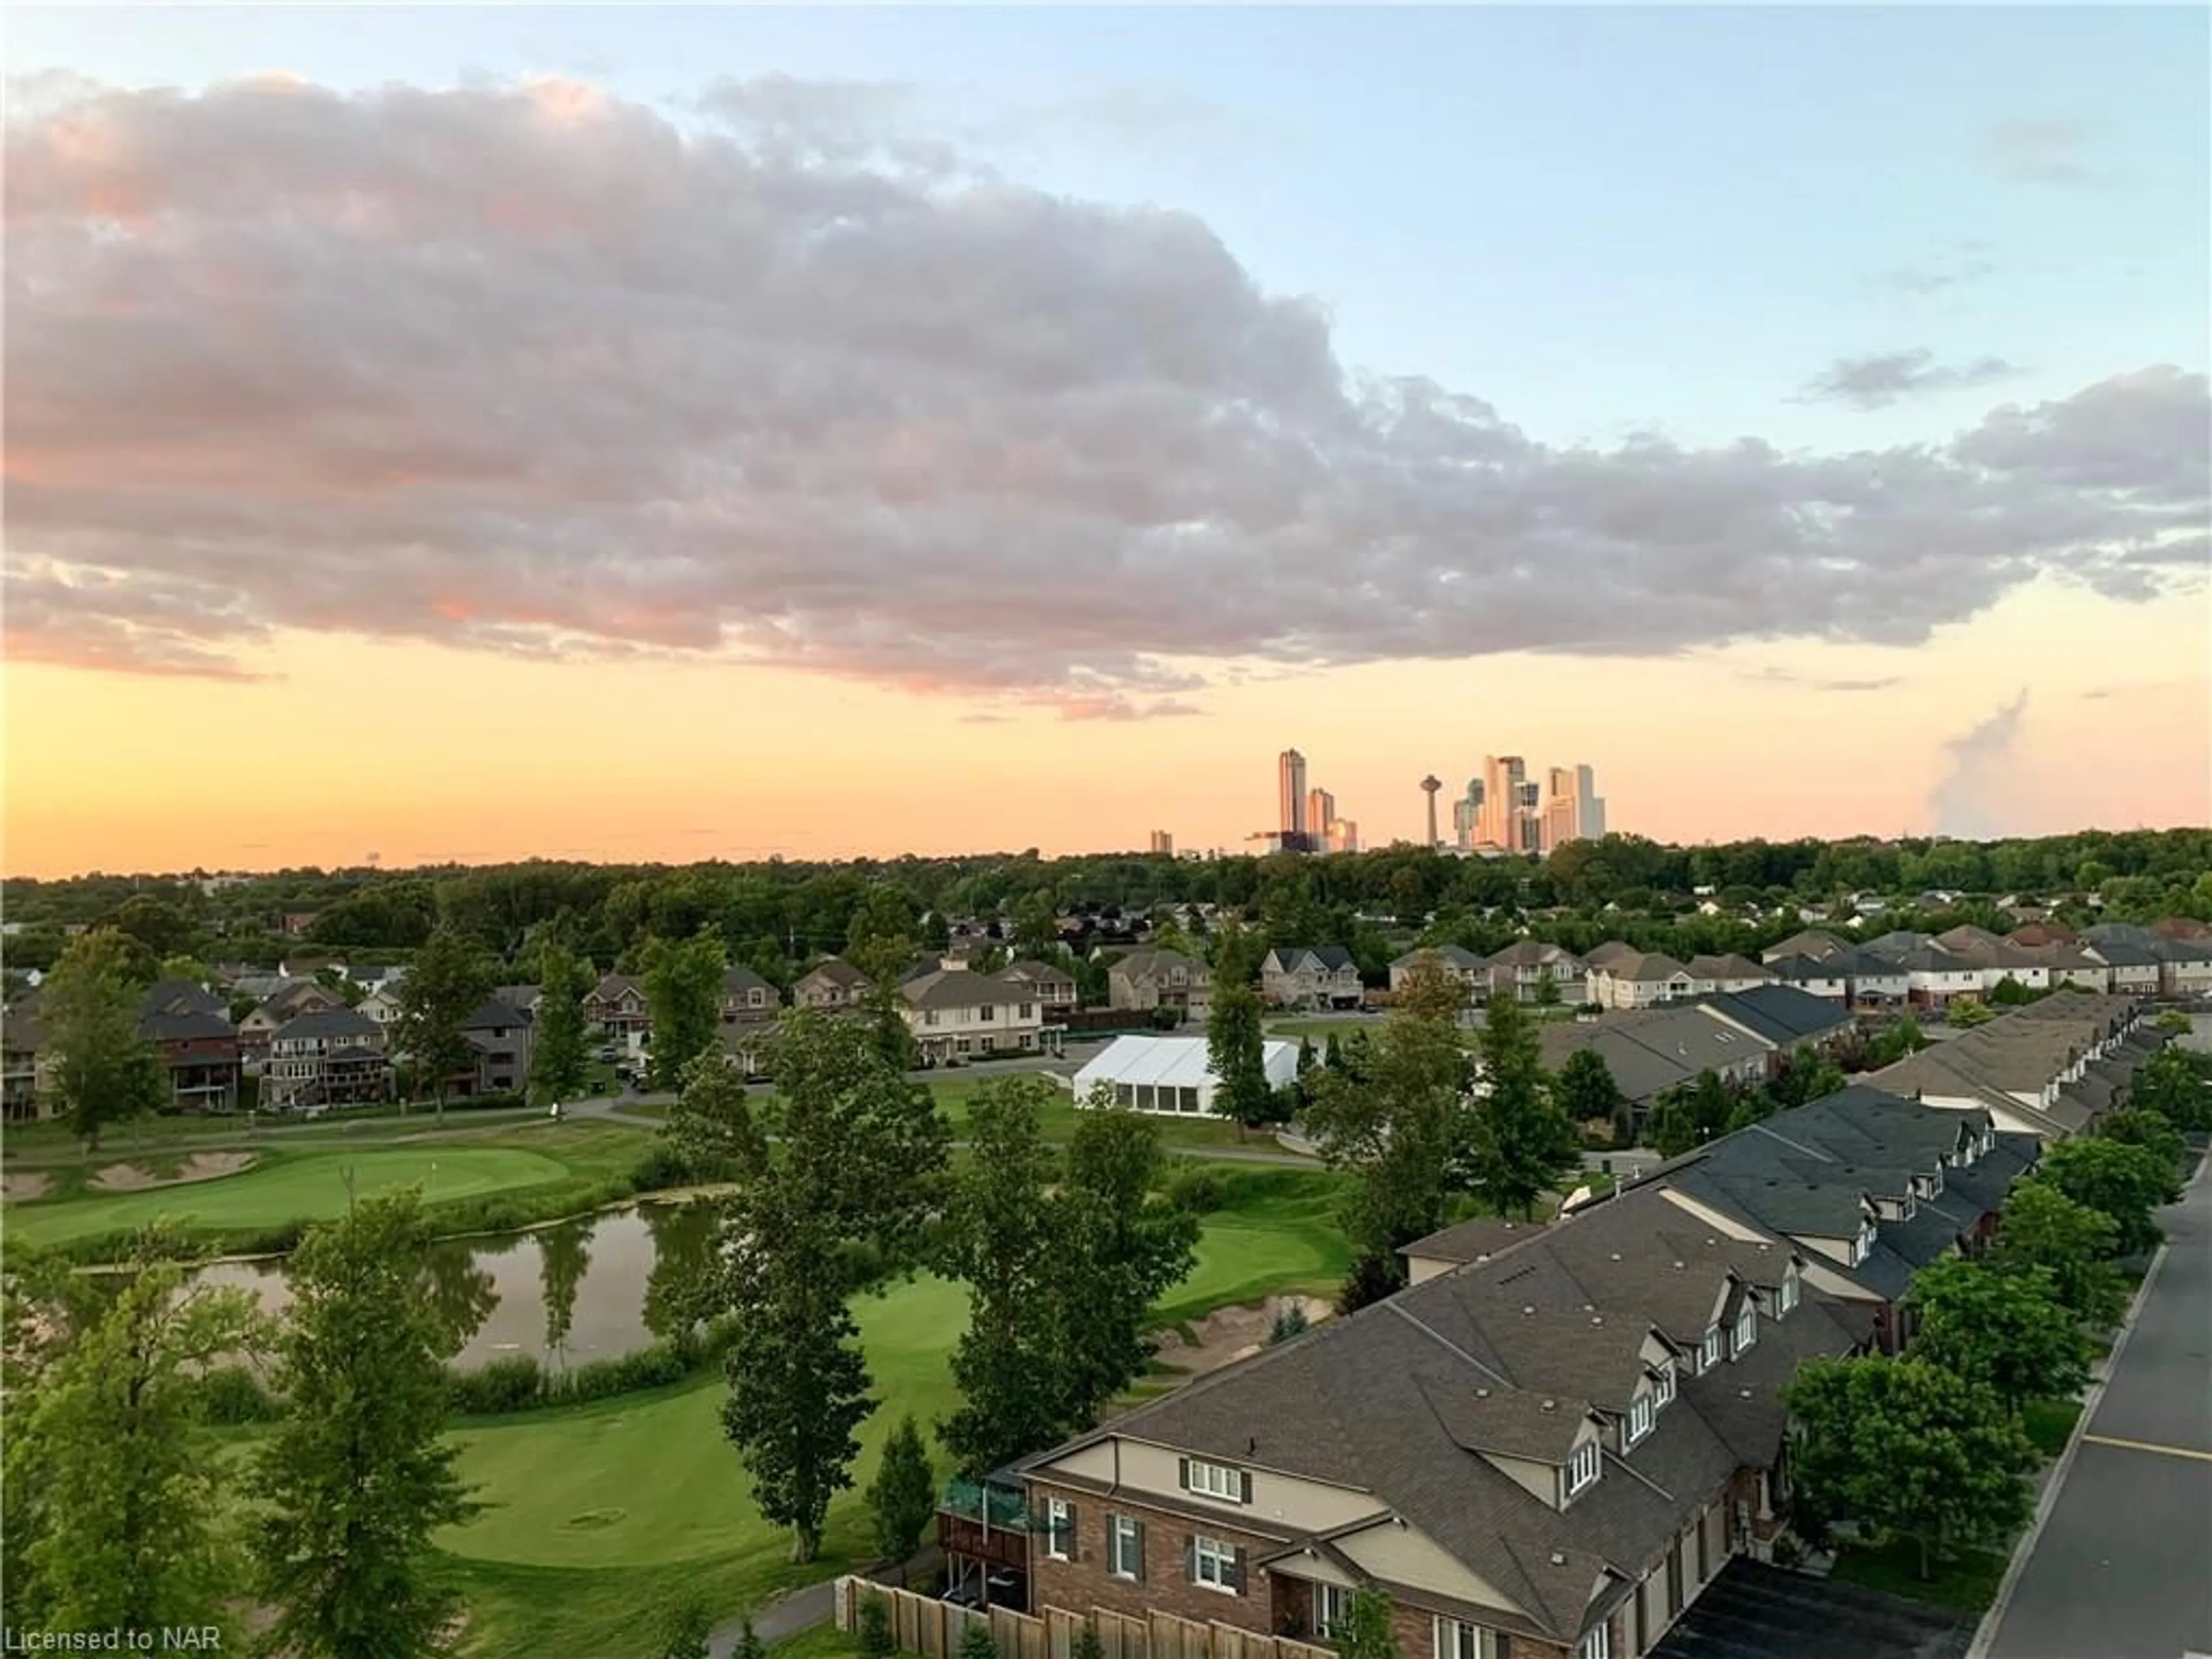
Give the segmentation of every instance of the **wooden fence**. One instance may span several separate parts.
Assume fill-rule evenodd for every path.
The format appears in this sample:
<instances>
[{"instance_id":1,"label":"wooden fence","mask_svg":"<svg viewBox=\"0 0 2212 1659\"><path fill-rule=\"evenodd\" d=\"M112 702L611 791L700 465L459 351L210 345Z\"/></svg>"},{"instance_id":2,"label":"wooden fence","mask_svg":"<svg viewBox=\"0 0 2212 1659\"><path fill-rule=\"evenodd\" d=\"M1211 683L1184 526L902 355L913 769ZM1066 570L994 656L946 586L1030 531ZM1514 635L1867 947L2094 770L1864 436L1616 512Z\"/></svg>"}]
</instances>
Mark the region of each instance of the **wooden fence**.
<instances>
[{"instance_id":1,"label":"wooden fence","mask_svg":"<svg viewBox=\"0 0 2212 1659\"><path fill-rule=\"evenodd\" d=\"M1157 1611L1140 1620L1097 1608L1088 1617L1051 1607L1035 1616L1002 1607L979 1611L848 1575L836 1581L833 1602L835 1625L841 1632L856 1630L861 1598L872 1594L884 1598L899 1650L927 1659L955 1659L969 1624L986 1623L1004 1659L1072 1659L1075 1640L1087 1621L1097 1631L1105 1659L1337 1659L1334 1649L1249 1632L1216 1622L1201 1624Z\"/></svg>"}]
</instances>

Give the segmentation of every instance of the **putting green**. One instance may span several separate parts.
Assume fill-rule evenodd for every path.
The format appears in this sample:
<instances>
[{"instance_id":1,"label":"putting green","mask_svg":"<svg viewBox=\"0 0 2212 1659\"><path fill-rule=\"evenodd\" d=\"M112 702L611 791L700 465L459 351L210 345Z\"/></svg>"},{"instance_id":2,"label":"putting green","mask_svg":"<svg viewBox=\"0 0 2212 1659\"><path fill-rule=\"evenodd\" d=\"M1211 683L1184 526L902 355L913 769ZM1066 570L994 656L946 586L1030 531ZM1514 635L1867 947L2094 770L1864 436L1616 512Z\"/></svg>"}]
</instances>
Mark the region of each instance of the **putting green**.
<instances>
[{"instance_id":1,"label":"putting green","mask_svg":"<svg viewBox=\"0 0 2212 1659\"><path fill-rule=\"evenodd\" d=\"M718 1376L676 1392L558 1410L460 1433L459 1472L488 1508L471 1522L441 1535L440 1545L459 1555L511 1564L566 1567L644 1566L708 1557L758 1556L763 1566L783 1559L790 1535L759 1517L737 1455L723 1437L718 1414L726 1394ZM862 1428L854 1485L830 1505L830 1529L857 1528L865 1510L864 1492L890 1431L908 1411L927 1425L957 1404L948 1370L949 1353L967 1324L965 1286L924 1278L854 1304L878 1406Z\"/></svg>"},{"instance_id":2,"label":"putting green","mask_svg":"<svg viewBox=\"0 0 2212 1659\"><path fill-rule=\"evenodd\" d=\"M416 1186L433 1202L556 1183L572 1178L568 1165L537 1152L511 1148L446 1146L266 1154L263 1164L237 1175L180 1185L9 1205L6 1228L27 1241L46 1244L143 1225L160 1218L201 1229L255 1229L337 1216L347 1209L350 1174L353 1193L361 1196L403 1186Z\"/></svg>"}]
</instances>

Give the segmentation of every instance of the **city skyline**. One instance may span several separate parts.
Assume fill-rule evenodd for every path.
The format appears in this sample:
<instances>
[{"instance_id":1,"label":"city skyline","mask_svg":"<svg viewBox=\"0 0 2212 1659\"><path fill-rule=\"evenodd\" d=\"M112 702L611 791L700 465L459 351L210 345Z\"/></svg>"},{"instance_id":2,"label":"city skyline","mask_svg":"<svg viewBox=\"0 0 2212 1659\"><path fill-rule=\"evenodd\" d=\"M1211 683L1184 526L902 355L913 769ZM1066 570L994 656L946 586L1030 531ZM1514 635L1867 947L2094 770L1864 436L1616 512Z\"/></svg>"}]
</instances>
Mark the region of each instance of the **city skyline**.
<instances>
[{"instance_id":1,"label":"city skyline","mask_svg":"<svg viewBox=\"0 0 2212 1659\"><path fill-rule=\"evenodd\" d=\"M53 9L10 13L3 871L8 873L582 856L614 861L1143 845L1237 846L1255 829L1252 760L1299 732L1340 818L1378 843L1425 835L1425 775L1462 787L1464 738L1595 768L1619 823L1660 840L2040 832L2212 821L2212 681L2205 625L2212 126L2201 86L2212 29L2201 10L1456 10L872 14L870 29L804 10Z\"/></svg>"}]
</instances>

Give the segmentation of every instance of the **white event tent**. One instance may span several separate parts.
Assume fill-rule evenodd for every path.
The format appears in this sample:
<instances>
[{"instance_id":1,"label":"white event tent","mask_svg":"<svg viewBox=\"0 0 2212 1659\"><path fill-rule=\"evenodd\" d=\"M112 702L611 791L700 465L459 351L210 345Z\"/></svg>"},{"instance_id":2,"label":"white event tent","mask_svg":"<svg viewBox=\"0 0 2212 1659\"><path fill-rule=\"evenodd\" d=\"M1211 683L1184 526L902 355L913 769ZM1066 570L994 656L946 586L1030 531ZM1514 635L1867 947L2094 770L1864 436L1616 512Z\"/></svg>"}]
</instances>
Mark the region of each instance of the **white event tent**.
<instances>
[{"instance_id":1,"label":"white event tent","mask_svg":"<svg viewBox=\"0 0 2212 1659\"><path fill-rule=\"evenodd\" d=\"M1119 1037L1074 1073L1072 1089L1077 1106L1086 1105L1094 1089L1102 1083L1111 1086L1115 1104L1141 1111L1176 1115L1212 1114L1218 1080L1210 1066L1206 1039L1194 1036L1132 1035ZM1270 1040L1262 1044L1263 1065L1270 1087L1280 1088L1296 1080L1298 1046L1289 1041Z\"/></svg>"}]
</instances>

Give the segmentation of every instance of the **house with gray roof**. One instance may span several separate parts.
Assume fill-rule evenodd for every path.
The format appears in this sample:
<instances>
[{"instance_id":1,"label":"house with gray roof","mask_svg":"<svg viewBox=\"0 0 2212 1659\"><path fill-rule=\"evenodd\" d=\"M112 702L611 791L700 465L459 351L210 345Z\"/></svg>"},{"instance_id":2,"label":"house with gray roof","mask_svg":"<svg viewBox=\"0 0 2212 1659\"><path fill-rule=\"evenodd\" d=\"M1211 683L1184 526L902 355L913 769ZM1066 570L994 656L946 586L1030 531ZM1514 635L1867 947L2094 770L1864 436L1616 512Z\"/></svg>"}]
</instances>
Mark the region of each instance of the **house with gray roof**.
<instances>
[{"instance_id":1,"label":"house with gray roof","mask_svg":"<svg viewBox=\"0 0 2212 1659\"><path fill-rule=\"evenodd\" d=\"M1048 1022L1074 1011L1079 1003L1079 988L1073 975L1063 966L1034 958L1021 958L1010 963L999 976L1006 981L1029 985Z\"/></svg>"},{"instance_id":2,"label":"house with gray roof","mask_svg":"<svg viewBox=\"0 0 2212 1659\"><path fill-rule=\"evenodd\" d=\"M1794 986L1778 982L1756 986L1740 992L1717 993L1700 998L1692 1006L1771 1045L1772 1072L1787 1054L1823 1052L1855 1033L1856 1022L1850 1012L1836 1002Z\"/></svg>"},{"instance_id":3,"label":"house with gray roof","mask_svg":"<svg viewBox=\"0 0 2212 1659\"><path fill-rule=\"evenodd\" d=\"M1027 1582L1031 1610L1165 1612L1246 1631L1325 1642L1338 1632L1351 1591L1370 1583L1389 1593L1410 1659L1498 1655L1633 1655L1650 1649L1735 1553L1764 1553L1782 1523L1778 1468L1787 1427L1779 1395L1805 1358L1862 1351L1875 1334L1870 1318L1809 1285L1805 1253L1775 1236L1748 1239L1711 1228L1655 1191L1495 1245L1379 1303L1274 1345L1017 1466L1034 1528Z\"/></svg>"},{"instance_id":4,"label":"house with gray roof","mask_svg":"<svg viewBox=\"0 0 2212 1659\"><path fill-rule=\"evenodd\" d=\"M1662 953L1630 951L1600 961L1595 951L1591 954L1586 985L1586 1000L1608 1009L1640 1009L1695 996L1700 988L1697 978L1687 965Z\"/></svg>"},{"instance_id":5,"label":"house with gray roof","mask_svg":"<svg viewBox=\"0 0 2212 1659\"><path fill-rule=\"evenodd\" d=\"M935 1065L1036 1050L1041 1046L1044 1015L1033 988L1025 982L979 974L965 969L942 969L905 981L899 987L900 1009L925 1065Z\"/></svg>"},{"instance_id":6,"label":"house with gray roof","mask_svg":"<svg viewBox=\"0 0 2212 1659\"><path fill-rule=\"evenodd\" d=\"M357 1011L340 1005L314 1009L291 1018L272 1035L262 1077L260 1103L264 1109L285 1111L370 1103L388 1098L392 1079L384 1030Z\"/></svg>"},{"instance_id":7,"label":"house with gray roof","mask_svg":"<svg viewBox=\"0 0 2212 1659\"><path fill-rule=\"evenodd\" d=\"M1286 1009L1356 1008L1361 1004L1363 991L1358 969L1348 949L1340 945L1279 947L1269 951L1261 965L1261 995L1273 1006Z\"/></svg>"},{"instance_id":8,"label":"house with gray roof","mask_svg":"<svg viewBox=\"0 0 2212 1659\"><path fill-rule=\"evenodd\" d=\"M499 1093L521 1094L528 1088L533 1037L533 1017L495 993L461 1024L461 1035L471 1052L471 1063L465 1073L458 1079L457 1092L465 1095Z\"/></svg>"},{"instance_id":9,"label":"house with gray roof","mask_svg":"<svg viewBox=\"0 0 2212 1659\"><path fill-rule=\"evenodd\" d=\"M1462 981L1472 997L1486 994L1491 988L1491 977L1483 957L1454 943L1437 945L1418 947L1396 957L1389 964L1389 988L1394 995L1402 990L1409 975L1422 966L1433 965Z\"/></svg>"},{"instance_id":10,"label":"house with gray roof","mask_svg":"<svg viewBox=\"0 0 2212 1659\"><path fill-rule=\"evenodd\" d=\"M2067 990L2058 992L1869 1074L1869 1084L1940 1107L1989 1113L2002 1129L2053 1140L2083 1133L2112 1103L2114 1092L2163 1039L2145 1020L2146 1006L2136 999ZM2093 1075L2092 1066L2100 1060L2112 1062Z\"/></svg>"},{"instance_id":11,"label":"house with gray roof","mask_svg":"<svg viewBox=\"0 0 2212 1659\"><path fill-rule=\"evenodd\" d=\"M873 983L866 974L839 957L832 957L816 965L795 982L793 990L793 1006L831 1013L847 1011L863 1003Z\"/></svg>"},{"instance_id":12,"label":"house with gray roof","mask_svg":"<svg viewBox=\"0 0 2212 1659\"><path fill-rule=\"evenodd\" d=\"M1735 953L1694 955L1686 965L1696 983L1698 994L1714 992L1738 992L1775 982L1775 975L1762 964Z\"/></svg>"},{"instance_id":13,"label":"house with gray roof","mask_svg":"<svg viewBox=\"0 0 2212 1659\"><path fill-rule=\"evenodd\" d=\"M1762 961L1771 964L1784 958L1800 957L1816 962L1848 952L1854 948L1837 935L1825 930L1804 930L1778 942L1762 951Z\"/></svg>"},{"instance_id":14,"label":"house with gray roof","mask_svg":"<svg viewBox=\"0 0 2212 1659\"><path fill-rule=\"evenodd\" d=\"M1210 1011L1212 974L1207 964L1167 948L1141 947L1126 952L1108 964L1109 1005L1111 1008L1147 1012L1164 1008L1180 1012L1190 1019L1203 1020Z\"/></svg>"}]
</instances>

